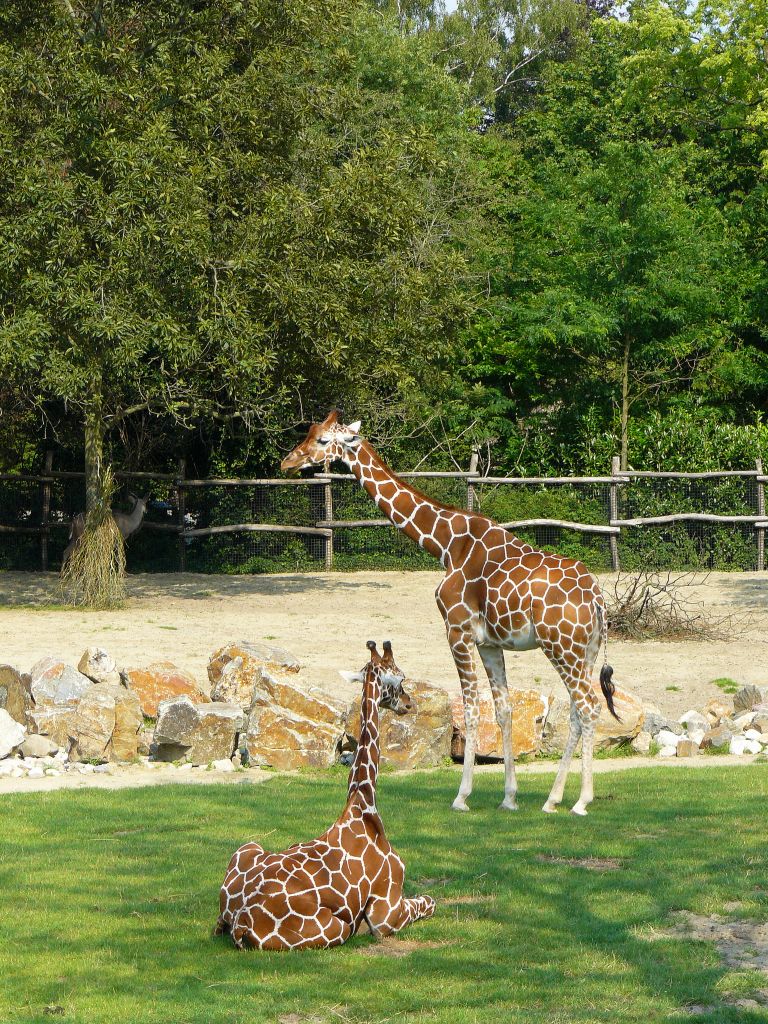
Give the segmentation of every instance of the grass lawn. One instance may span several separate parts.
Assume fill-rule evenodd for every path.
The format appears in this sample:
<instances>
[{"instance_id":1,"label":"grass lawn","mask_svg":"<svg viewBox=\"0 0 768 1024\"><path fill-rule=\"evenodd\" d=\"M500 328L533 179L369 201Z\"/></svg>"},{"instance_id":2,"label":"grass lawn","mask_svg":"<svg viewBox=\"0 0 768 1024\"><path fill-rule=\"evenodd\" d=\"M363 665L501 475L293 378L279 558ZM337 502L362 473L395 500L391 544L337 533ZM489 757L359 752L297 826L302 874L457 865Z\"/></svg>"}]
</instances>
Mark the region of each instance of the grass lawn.
<instances>
[{"instance_id":1,"label":"grass lawn","mask_svg":"<svg viewBox=\"0 0 768 1024\"><path fill-rule=\"evenodd\" d=\"M0 847L0 1023L61 1021L84 1024L256 1024L261 1021L312 1024L338 1021L550 1024L696 1021L719 1024L768 1020L768 1008L738 1008L732 1001L768 989L768 975L723 967L713 944L664 937L676 909L768 919L768 766L723 769L634 770L596 777L597 798L587 819L539 813L552 777L522 776L522 809L517 815L498 812L503 777L478 775L470 815L449 810L459 780L456 771L381 777L380 806L391 840L407 862L409 895L429 891L437 900L437 914L380 946L364 935L338 949L292 954L237 952L226 939L211 939L221 881L231 852L250 837L276 850L320 832L337 816L344 799L346 774L279 777L259 786L171 786L120 791L86 791L5 796ZM589 857L617 861L596 871L575 862ZM689 1018L686 1006L708 1006L706 1013ZM566 796L575 799L578 780L572 777Z\"/></svg>"}]
</instances>

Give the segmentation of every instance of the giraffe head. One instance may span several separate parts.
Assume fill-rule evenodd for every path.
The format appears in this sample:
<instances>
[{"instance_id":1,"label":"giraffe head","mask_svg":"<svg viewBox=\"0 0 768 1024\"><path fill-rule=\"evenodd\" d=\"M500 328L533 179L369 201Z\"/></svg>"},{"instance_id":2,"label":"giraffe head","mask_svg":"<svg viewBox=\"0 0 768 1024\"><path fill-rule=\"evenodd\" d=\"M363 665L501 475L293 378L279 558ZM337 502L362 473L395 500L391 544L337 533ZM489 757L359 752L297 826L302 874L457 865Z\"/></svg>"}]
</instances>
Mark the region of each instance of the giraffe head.
<instances>
[{"instance_id":1,"label":"giraffe head","mask_svg":"<svg viewBox=\"0 0 768 1024\"><path fill-rule=\"evenodd\" d=\"M349 681L364 682L369 669L378 674L380 689L379 707L392 710L400 716L413 709L412 699L403 688L404 674L395 663L390 640L383 643L383 656L378 653L375 641L369 640L366 645L370 653L370 661L358 672L340 672L342 676Z\"/></svg>"},{"instance_id":2,"label":"giraffe head","mask_svg":"<svg viewBox=\"0 0 768 1024\"><path fill-rule=\"evenodd\" d=\"M285 472L297 472L303 468L322 464L327 469L334 460L342 460L362 442L359 435L360 421L346 425L341 422L337 410L332 410L322 423L312 423L305 439L290 452L281 462L281 469Z\"/></svg>"}]
</instances>

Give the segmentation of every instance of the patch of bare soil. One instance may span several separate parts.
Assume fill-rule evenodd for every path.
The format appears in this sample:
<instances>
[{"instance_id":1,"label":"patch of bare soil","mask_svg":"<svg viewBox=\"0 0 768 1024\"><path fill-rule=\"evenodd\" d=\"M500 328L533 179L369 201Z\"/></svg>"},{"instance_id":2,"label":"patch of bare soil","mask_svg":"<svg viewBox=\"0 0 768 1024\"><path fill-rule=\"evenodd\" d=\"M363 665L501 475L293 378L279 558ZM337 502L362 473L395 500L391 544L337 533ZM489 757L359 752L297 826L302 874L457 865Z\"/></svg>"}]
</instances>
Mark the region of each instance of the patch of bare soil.
<instances>
[{"instance_id":1,"label":"patch of bare soil","mask_svg":"<svg viewBox=\"0 0 768 1024\"><path fill-rule=\"evenodd\" d=\"M360 948L358 952L366 956L380 956L392 958L401 958L419 950L438 948L447 944L443 942L433 941L425 941L389 936Z\"/></svg>"},{"instance_id":2,"label":"patch of bare soil","mask_svg":"<svg viewBox=\"0 0 768 1024\"><path fill-rule=\"evenodd\" d=\"M665 932L665 936L714 942L721 958L728 967L741 970L745 969L758 970L768 974L768 922L749 920L734 920L725 918L719 915L697 915L688 911L679 911L673 927Z\"/></svg>"},{"instance_id":3,"label":"patch of bare soil","mask_svg":"<svg viewBox=\"0 0 768 1024\"><path fill-rule=\"evenodd\" d=\"M231 577L188 574L132 575L127 580L128 599L124 609L107 612L62 609L54 604L60 599L57 574L0 572L0 660L27 672L40 657L52 653L76 665L87 645L105 647L121 666L142 666L157 660L170 660L207 685L207 662L212 652L229 641L245 639L270 643L288 649L305 665L298 678L344 697L356 695L357 686L340 680L338 669L359 669L366 657L365 639L392 640L398 664L411 679L426 679L458 696L458 679L434 597L442 572L373 572ZM638 643L609 638L609 655L617 682L672 715L703 706L712 696L722 696L713 679L728 676L743 684L765 685L765 665L768 648L768 573L712 573L692 587L689 594L714 617L753 615L749 630L728 640ZM506 655L509 685L565 695L561 681L540 650ZM601 577L601 584L608 590L612 577Z\"/></svg>"},{"instance_id":4,"label":"patch of bare soil","mask_svg":"<svg viewBox=\"0 0 768 1024\"><path fill-rule=\"evenodd\" d=\"M595 857L577 858L566 858L554 855L544 854L537 854L535 859L542 862L578 867L597 872L620 870L623 866L620 860L613 858L599 858Z\"/></svg>"}]
</instances>

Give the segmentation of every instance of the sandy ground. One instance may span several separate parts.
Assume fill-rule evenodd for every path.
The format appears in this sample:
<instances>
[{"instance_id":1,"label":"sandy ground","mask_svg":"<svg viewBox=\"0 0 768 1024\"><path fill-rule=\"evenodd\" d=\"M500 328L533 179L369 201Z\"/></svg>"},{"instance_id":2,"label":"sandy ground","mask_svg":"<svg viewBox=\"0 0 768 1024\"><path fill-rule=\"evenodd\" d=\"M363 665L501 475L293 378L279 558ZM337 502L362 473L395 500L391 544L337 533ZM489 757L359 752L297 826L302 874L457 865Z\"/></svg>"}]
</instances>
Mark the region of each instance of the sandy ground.
<instances>
[{"instance_id":1,"label":"sandy ground","mask_svg":"<svg viewBox=\"0 0 768 1024\"><path fill-rule=\"evenodd\" d=\"M76 665L85 647L96 644L109 651L121 667L145 665L157 660L169 660L193 674L201 684L206 684L209 654L230 640L259 640L289 649L302 663L305 682L350 697L358 687L339 678L339 669L359 669L366 660L365 641L391 639L398 664L409 677L426 679L457 694L458 682L434 596L441 572L374 572L366 573L224 577L191 574L137 575L129 578L127 607L114 613L60 609L57 574L0 573L0 660L27 672L38 658L52 653ZM732 640L715 642L637 643L610 641L609 654L617 682L676 716L720 693L711 680L726 676L744 684L768 685L768 573L712 573L690 594L715 616L732 614L738 623ZM565 693L560 680L540 651L506 655L509 685Z\"/></svg>"}]
</instances>

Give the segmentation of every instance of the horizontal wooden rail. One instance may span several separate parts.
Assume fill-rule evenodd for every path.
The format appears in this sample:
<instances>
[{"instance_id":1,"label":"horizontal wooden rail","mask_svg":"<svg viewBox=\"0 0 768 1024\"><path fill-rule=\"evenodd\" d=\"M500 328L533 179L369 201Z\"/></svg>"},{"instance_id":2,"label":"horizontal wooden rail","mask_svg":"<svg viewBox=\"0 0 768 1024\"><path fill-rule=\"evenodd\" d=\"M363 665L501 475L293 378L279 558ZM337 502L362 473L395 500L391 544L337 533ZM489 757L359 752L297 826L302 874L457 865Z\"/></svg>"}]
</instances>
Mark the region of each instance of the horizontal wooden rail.
<instances>
[{"instance_id":1,"label":"horizontal wooden rail","mask_svg":"<svg viewBox=\"0 0 768 1024\"><path fill-rule=\"evenodd\" d=\"M313 527L300 527L281 525L247 523L243 524L220 525L204 528L185 530L180 535L184 537L195 537L238 532L280 532L298 534L314 535L328 537L332 534L332 530Z\"/></svg>"},{"instance_id":2,"label":"horizontal wooden rail","mask_svg":"<svg viewBox=\"0 0 768 1024\"><path fill-rule=\"evenodd\" d=\"M751 478L759 476L757 470L733 470L693 472L663 471L643 471L623 470L623 475L633 478L653 478L668 479L672 478L687 479L702 479L728 477L746 477Z\"/></svg>"},{"instance_id":3,"label":"horizontal wooden rail","mask_svg":"<svg viewBox=\"0 0 768 1024\"><path fill-rule=\"evenodd\" d=\"M495 485L510 484L516 485L537 484L545 485L552 484L562 485L569 484L594 484L629 483L628 477L622 475L617 477L611 476L585 477L477 477L470 479L473 485L486 483Z\"/></svg>"},{"instance_id":4,"label":"horizontal wooden rail","mask_svg":"<svg viewBox=\"0 0 768 1024\"><path fill-rule=\"evenodd\" d=\"M253 479L221 478L197 479L179 479L173 478L177 487L183 488L194 488L220 486L300 486L324 484L328 481L326 477L315 476L306 478L257 478Z\"/></svg>"},{"instance_id":5,"label":"horizontal wooden rail","mask_svg":"<svg viewBox=\"0 0 768 1024\"><path fill-rule=\"evenodd\" d=\"M761 521L761 516L733 515L732 516L700 513L679 513L660 516L612 520L611 525L619 527L639 527L647 525L658 525L681 521L697 521L729 524L743 523L753 525L760 529Z\"/></svg>"},{"instance_id":6,"label":"horizontal wooden rail","mask_svg":"<svg viewBox=\"0 0 768 1024\"><path fill-rule=\"evenodd\" d=\"M380 527L391 526L394 524L388 519L385 518L381 519L357 520L319 520L317 526L330 529L351 528Z\"/></svg>"},{"instance_id":7,"label":"horizontal wooden rail","mask_svg":"<svg viewBox=\"0 0 768 1024\"><path fill-rule=\"evenodd\" d=\"M585 524L567 521L543 519L532 519L528 520L500 523L499 525L506 529L521 529L539 527L554 527L574 530L580 532L612 535L620 533L620 527L614 524L609 526L598 524Z\"/></svg>"}]
</instances>

